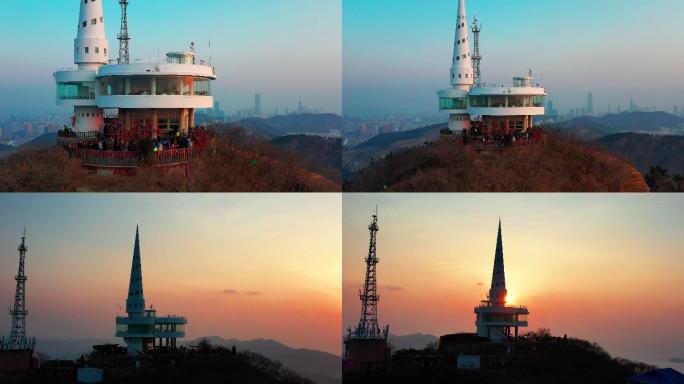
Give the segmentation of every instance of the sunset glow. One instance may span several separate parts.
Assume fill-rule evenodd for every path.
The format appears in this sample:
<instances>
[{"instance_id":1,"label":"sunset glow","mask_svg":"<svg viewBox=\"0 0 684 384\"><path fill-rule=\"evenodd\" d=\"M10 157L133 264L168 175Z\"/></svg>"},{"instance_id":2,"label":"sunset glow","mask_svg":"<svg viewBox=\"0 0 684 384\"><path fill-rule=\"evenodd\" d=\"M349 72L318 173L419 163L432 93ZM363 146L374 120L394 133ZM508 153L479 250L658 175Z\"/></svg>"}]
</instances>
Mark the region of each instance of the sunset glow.
<instances>
[{"instance_id":1,"label":"sunset glow","mask_svg":"<svg viewBox=\"0 0 684 384\"><path fill-rule=\"evenodd\" d=\"M358 323L359 309L358 290L363 280L364 262L368 244L367 224L374 206L379 205L378 257L379 322L390 325L391 334L404 335L422 332L438 336L458 332L475 332L473 308L486 298L490 287L498 217L502 217L503 251L509 304L529 307L529 327L522 332L548 328L556 335L582 338L597 342L613 355L664 365L669 359L684 354L684 334L671 332L684 316L684 265L681 261L684 247L681 230L684 225L684 198L676 195L647 196L607 195L390 194L384 195L358 195L345 195L343 205L343 325Z\"/></svg>"},{"instance_id":2,"label":"sunset glow","mask_svg":"<svg viewBox=\"0 0 684 384\"><path fill-rule=\"evenodd\" d=\"M140 225L142 266L146 302L163 314L185 314L188 318L187 339L208 336L243 339L263 338L276 340L292 346L323 350L339 355L340 301L341 197L332 195L256 195L240 194L218 195L6 195L0 202L0 213L4 218L0 227L0 299L7 303L13 298L19 236L24 226L28 229L27 282L28 326L29 334L41 337L114 339L114 315L122 313L127 293L136 223ZM9 329L9 316L0 316L0 334Z\"/></svg>"}]
</instances>

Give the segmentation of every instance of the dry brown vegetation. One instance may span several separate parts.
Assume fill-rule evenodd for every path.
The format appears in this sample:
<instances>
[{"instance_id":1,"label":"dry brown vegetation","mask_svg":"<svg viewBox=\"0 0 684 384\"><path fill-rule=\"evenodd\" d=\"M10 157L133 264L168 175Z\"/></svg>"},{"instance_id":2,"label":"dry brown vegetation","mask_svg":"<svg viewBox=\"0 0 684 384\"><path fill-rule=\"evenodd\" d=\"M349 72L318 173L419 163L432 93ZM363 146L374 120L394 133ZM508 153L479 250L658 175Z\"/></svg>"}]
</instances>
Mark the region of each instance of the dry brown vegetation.
<instances>
[{"instance_id":1,"label":"dry brown vegetation","mask_svg":"<svg viewBox=\"0 0 684 384\"><path fill-rule=\"evenodd\" d=\"M331 180L309 169L308 165L286 151L278 149L266 140L239 129L231 129L218 134L208 148L194 158L185 166L165 170L155 167L138 168L133 175L102 176L83 168L78 160L69 160L63 150L56 148L19 151L0 162L0 191L9 192L215 192L288 192L292 191L315 192L340 191L340 182Z\"/></svg>"},{"instance_id":2,"label":"dry brown vegetation","mask_svg":"<svg viewBox=\"0 0 684 384\"><path fill-rule=\"evenodd\" d=\"M539 142L532 145L488 150L479 152L469 146L464 146L459 137L443 137L436 142L388 155L382 160L372 161L368 167L358 173L355 179L344 186L346 191L437 192L614 192L620 191L647 192L648 188L639 172L626 162L606 154L578 140L555 134L548 134Z\"/></svg>"}]
</instances>

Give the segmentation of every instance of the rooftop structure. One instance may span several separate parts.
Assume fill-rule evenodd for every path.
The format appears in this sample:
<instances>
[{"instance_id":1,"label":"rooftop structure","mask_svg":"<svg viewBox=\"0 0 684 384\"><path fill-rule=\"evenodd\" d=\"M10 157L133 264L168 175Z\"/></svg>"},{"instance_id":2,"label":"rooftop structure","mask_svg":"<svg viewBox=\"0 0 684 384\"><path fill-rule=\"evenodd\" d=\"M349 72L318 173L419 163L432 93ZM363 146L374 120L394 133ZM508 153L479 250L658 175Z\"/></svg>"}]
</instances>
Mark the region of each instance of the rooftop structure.
<instances>
[{"instance_id":1,"label":"rooftop structure","mask_svg":"<svg viewBox=\"0 0 684 384\"><path fill-rule=\"evenodd\" d=\"M361 316L357 327L353 329L349 328L345 340L345 367L353 369L358 368L373 368L384 364L388 355L387 339L389 331L389 326L381 329L378 323L377 305L380 298L377 292L377 265L380 261L377 255L376 246L376 237L379 230L378 223L377 211L372 217L369 227L370 239L368 255L365 259L366 265L366 272L363 290L358 293L361 303Z\"/></svg>"},{"instance_id":2,"label":"rooftop structure","mask_svg":"<svg viewBox=\"0 0 684 384\"><path fill-rule=\"evenodd\" d=\"M450 74L451 88L443 89L438 91L440 110L449 114L449 128L451 132L463 132L470 135L497 136L511 135L520 138L533 127L532 117L544 114L546 92L543 87L535 84L531 69L527 76L514 77L512 85L488 85L482 81L480 66L482 59L479 48L479 36L482 26L475 20L472 29L475 36L475 55L471 56L465 0L459 0L454 52Z\"/></svg>"},{"instance_id":3,"label":"rooftop structure","mask_svg":"<svg viewBox=\"0 0 684 384\"><path fill-rule=\"evenodd\" d=\"M83 142L98 140L109 144L108 148L90 147L82 145L78 147L112 152L114 144L126 143L125 147L117 148L122 152L138 150L127 145L137 143L140 139L147 138L168 144L160 149L187 149L187 139L195 125L194 118L196 108L211 108L213 104L210 88L210 82L216 79L214 68L209 64L197 59L194 44L186 51L168 53L164 59L130 62L128 48L130 38L127 20L128 0L120 0L122 10L121 31L118 37L120 44L120 55L117 61L111 60L108 41L105 34L105 19L101 0L79 1L80 13L76 39L74 43L74 62L77 68L60 70L54 73L57 90L56 99L57 105L72 106L74 110L70 126L59 137L73 138ZM115 167L136 167L136 162L92 161L92 159L108 158L107 154L98 153L96 157L90 154L92 165ZM176 160L187 161L187 154ZM86 157L87 153L77 152L79 156Z\"/></svg>"},{"instance_id":4,"label":"rooftop structure","mask_svg":"<svg viewBox=\"0 0 684 384\"><path fill-rule=\"evenodd\" d=\"M519 327L527 327L527 316L529 312L527 308L522 306L508 306L502 241L501 221L499 221L494 263L491 284L487 300L483 300L474 310L476 314L476 320L477 336L484 337L496 342L509 340L518 337Z\"/></svg>"},{"instance_id":5,"label":"rooftop structure","mask_svg":"<svg viewBox=\"0 0 684 384\"><path fill-rule=\"evenodd\" d=\"M143 353L158 349L175 349L177 345L177 338L186 337L184 328L188 320L182 316L171 315L163 316L157 316L157 312L153 307L147 308L145 302L142 273L139 232L137 227L136 232L130 278L128 296L126 300L126 310L127 316L116 316L116 337L123 338L128 347L128 351L132 353Z\"/></svg>"}]
</instances>

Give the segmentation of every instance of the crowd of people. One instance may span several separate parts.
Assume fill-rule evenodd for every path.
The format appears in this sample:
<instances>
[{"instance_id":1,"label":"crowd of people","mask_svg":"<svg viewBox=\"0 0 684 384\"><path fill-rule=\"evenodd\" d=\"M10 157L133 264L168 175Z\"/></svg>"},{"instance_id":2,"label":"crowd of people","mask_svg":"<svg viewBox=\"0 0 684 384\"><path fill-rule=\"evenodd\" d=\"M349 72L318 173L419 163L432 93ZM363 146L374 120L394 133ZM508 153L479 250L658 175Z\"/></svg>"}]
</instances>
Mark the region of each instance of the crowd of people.
<instances>
[{"instance_id":1,"label":"crowd of people","mask_svg":"<svg viewBox=\"0 0 684 384\"><path fill-rule=\"evenodd\" d=\"M117 138L108 138L99 140L82 142L77 143L77 148L81 149L105 151L113 151L120 152L122 151L135 152L140 149L140 142L132 141L120 140ZM155 152L193 147L193 142L189 137L179 136L174 137L155 138L151 142L151 150Z\"/></svg>"},{"instance_id":2,"label":"crowd of people","mask_svg":"<svg viewBox=\"0 0 684 384\"><path fill-rule=\"evenodd\" d=\"M524 144L532 143L543 135L543 129L534 127L523 131L519 130L489 129L479 129L464 130L462 135L464 144L496 144L501 145Z\"/></svg>"}]
</instances>

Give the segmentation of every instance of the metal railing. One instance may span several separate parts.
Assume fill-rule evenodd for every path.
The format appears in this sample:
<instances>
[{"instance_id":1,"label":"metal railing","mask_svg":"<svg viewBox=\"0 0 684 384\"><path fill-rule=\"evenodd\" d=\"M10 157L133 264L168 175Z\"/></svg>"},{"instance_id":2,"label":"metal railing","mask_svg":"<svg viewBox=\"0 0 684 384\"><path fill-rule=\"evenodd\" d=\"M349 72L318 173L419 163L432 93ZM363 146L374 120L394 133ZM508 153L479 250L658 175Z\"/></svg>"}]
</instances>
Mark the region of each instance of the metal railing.
<instances>
[{"instance_id":1,"label":"metal railing","mask_svg":"<svg viewBox=\"0 0 684 384\"><path fill-rule=\"evenodd\" d=\"M192 148L185 148L157 151L147 156L137 151L110 151L87 149L77 148L73 146L69 147L70 157L80 159L84 165L88 166L109 167L127 167L131 168L140 166L144 164L157 165L172 165L186 163L192 158Z\"/></svg>"}]
</instances>

